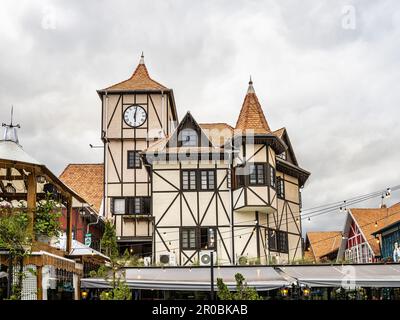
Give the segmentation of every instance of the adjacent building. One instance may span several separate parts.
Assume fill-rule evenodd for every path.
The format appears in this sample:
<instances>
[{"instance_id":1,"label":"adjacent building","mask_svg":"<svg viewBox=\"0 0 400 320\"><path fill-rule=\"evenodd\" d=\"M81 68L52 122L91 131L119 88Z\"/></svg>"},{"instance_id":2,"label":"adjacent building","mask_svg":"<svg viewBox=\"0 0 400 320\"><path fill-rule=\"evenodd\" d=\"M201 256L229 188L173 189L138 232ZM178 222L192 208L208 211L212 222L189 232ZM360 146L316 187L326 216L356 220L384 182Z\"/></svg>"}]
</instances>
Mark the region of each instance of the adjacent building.
<instances>
[{"instance_id":1,"label":"adjacent building","mask_svg":"<svg viewBox=\"0 0 400 320\"><path fill-rule=\"evenodd\" d=\"M69 164L60 175L58 178L87 201L87 205L83 206L79 203L73 203L72 214L72 235L73 239L83 244L87 244L94 249L100 251L100 243L104 230L104 217L102 216L104 177L104 168L103 164ZM63 209L62 226L66 226L66 211Z\"/></svg>"},{"instance_id":2,"label":"adjacent building","mask_svg":"<svg viewBox=\"0 0 400 320\"><path fill-rule=\"evenodd\" d=\"M344 235L338 255L338 260L344 260L353 263L370 263L379 261L382 257L381 239L378 235L377 231L390 225L400 220L400 202L390 207L383 206L380 208L372 208L360 209L354 208L349 210L346 221L343 234Z\"/></svg>"},{"instance_id":3,"label":"adjacent building","mask_svg":"<svg viewBox=\"0 0 400 320\"><path fill-rule=\"evenodd\" d=\"M102 104L102 137L104 144L104 216L113 220L116 227L120 252L127 250L144 258L147 263L176 265L209 264L211 256L220 264L273 263L285 263L302 258L301 219L301 189L311 174L299 166L286 129L272 130L267 122L251 81L246 94L235 127L225 123L198 123L188 111L179 123L172 89L160 84L150 77L142 56L139 64L128 80L98 91Z\"/></svg>"},{"instance_id":4,"label":"adjacent building","mask_svg":"<svg viewBox=\"0 0 400 320\"><path fill-rule=\"evenodd\" d=\"M304 258L306 262L320 263L336 261L339 248L341 244L342 240L342 231L316 231L314 232L307 232L306 236L305 245Z\"/></svg>"}]
</instances>

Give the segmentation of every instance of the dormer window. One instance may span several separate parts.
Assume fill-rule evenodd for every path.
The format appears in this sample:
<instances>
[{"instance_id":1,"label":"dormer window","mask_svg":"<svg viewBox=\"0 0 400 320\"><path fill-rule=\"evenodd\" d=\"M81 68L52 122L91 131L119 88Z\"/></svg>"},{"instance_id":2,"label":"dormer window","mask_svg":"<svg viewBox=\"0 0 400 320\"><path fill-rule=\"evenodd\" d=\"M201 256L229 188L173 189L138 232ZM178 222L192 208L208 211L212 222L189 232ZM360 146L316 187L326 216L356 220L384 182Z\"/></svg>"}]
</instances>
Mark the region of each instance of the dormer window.
<instances>
[{"instance_id":1,"label":"dormer window","mask_svg":"<svg viewBox=\"0 0 400 320\"><path fill-rule=\"evenodd\" d=\"M192 129L183 129L180 133L180 141L182 146L197 146L198 144L198 135L196 131Z\"/></svg>"}]
</instances>

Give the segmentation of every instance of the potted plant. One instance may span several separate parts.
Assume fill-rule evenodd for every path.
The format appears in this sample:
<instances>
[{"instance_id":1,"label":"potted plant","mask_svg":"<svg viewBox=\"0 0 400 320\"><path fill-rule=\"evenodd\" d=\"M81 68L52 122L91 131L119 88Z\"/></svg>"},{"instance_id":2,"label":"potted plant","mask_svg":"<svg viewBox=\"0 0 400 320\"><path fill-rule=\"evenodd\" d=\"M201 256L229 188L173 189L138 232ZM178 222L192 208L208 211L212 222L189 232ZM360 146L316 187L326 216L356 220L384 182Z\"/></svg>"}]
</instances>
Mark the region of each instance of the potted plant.
<instances>
[{"instance_id":1,"label":"potted plant","mask_svg":"<svg viewBox=\"0 0 400 320\"><path fill-rule=\"evenodd\" d=\"M61 218L61 208L57 202L47 196L45 200L39 202L37 208L35 217L34 228L37 240L45 243L50 244L52 237L58 237L61 231L60 216Z\"/></svg>"}]
</instances>

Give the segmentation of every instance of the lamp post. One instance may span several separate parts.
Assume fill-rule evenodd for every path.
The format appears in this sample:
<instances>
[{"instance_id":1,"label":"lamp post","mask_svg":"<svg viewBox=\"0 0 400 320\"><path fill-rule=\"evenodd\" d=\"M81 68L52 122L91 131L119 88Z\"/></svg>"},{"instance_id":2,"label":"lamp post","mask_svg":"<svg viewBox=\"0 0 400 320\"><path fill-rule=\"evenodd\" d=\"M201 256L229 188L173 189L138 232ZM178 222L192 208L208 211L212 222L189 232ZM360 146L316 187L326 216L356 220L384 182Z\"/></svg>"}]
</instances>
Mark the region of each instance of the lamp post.
<instances>
[{"instance_id":1,"label":"lamp post","mask_svg":"<svg viewBox=\"0 0 400 320\"><path fill-rule=\"evenodd\" d=\"M210 263L211 279L211 290L210 297L213 302L215 299L214 282L214 251L211 251Z\"/></svg>"}]
</instances>

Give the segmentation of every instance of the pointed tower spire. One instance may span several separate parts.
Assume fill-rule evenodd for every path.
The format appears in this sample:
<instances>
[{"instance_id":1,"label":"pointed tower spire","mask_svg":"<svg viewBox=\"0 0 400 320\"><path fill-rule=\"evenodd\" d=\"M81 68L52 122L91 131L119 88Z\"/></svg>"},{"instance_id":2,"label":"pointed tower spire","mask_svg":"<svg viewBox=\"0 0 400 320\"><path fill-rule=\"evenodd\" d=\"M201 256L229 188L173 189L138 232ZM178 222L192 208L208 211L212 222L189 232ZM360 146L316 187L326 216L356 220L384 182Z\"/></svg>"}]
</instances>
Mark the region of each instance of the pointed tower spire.
<instances>
[{"instance_id":1,"label":"pointed tower spire","mask_svg":"<svg viewBox=\"0 0 400 320\"><path fill-rule=\"evenodd\" d=\"M140 65L144 65L145 64L144 59L144 55L143 50L141 56L139 63Z\"/></svg>"},{"instance_id":2,"label":"pointed tower spire","mask_svg":"<svg viewBox=\"0 0 400 320\"><path fill-rule=\"evenodd\" d=\"M19 124L15 125L13 123L13 105L11 108L11 117L10 124L6 125L8 124L3 123L2 126L2 127L6 128L4 129L3 140L6 141L12 141L18 144L19 144L19 142L16 128L20 128L20 126Z\"/></svg>"},{"instance_id":3,"label":"pointed tower spire","mask_svg":"<svg viewBox=\"0 0 400 320\"><path fill-rule=\"evenodd\" d=\"M248 94L251 93L255 93L255 90L254 89L252 79L250 74L250 77L249 84L247 92Z\"/></svg>"},{"instance_id":4,"label":"pointed tower spire","mask_svg":"<svg viewBox=\"0 0 400 320\"><path fill-rule=\"evenodd\" d=\"M270 133L271 131L260 104L254 90L253 83L251 76L250 77L249 86L237 121L235 129L244 131L247 130L253 130L257 133Z\"/></svg>"},{"instance_id":5,"label":"pointed tower spire","mask_svg":"<svg viewBox=\"0 0 400 320\"><path fill-rule=\"evenodd\" d=\"M151 90L158 90L163 91L169 89L151 78L146 67L144 60L144 53L142 52L139 62L135 70L130 78L124 81L120 82L100 91L133 91L138 90L142 91Z\"/></svg>"}]
</instances>

